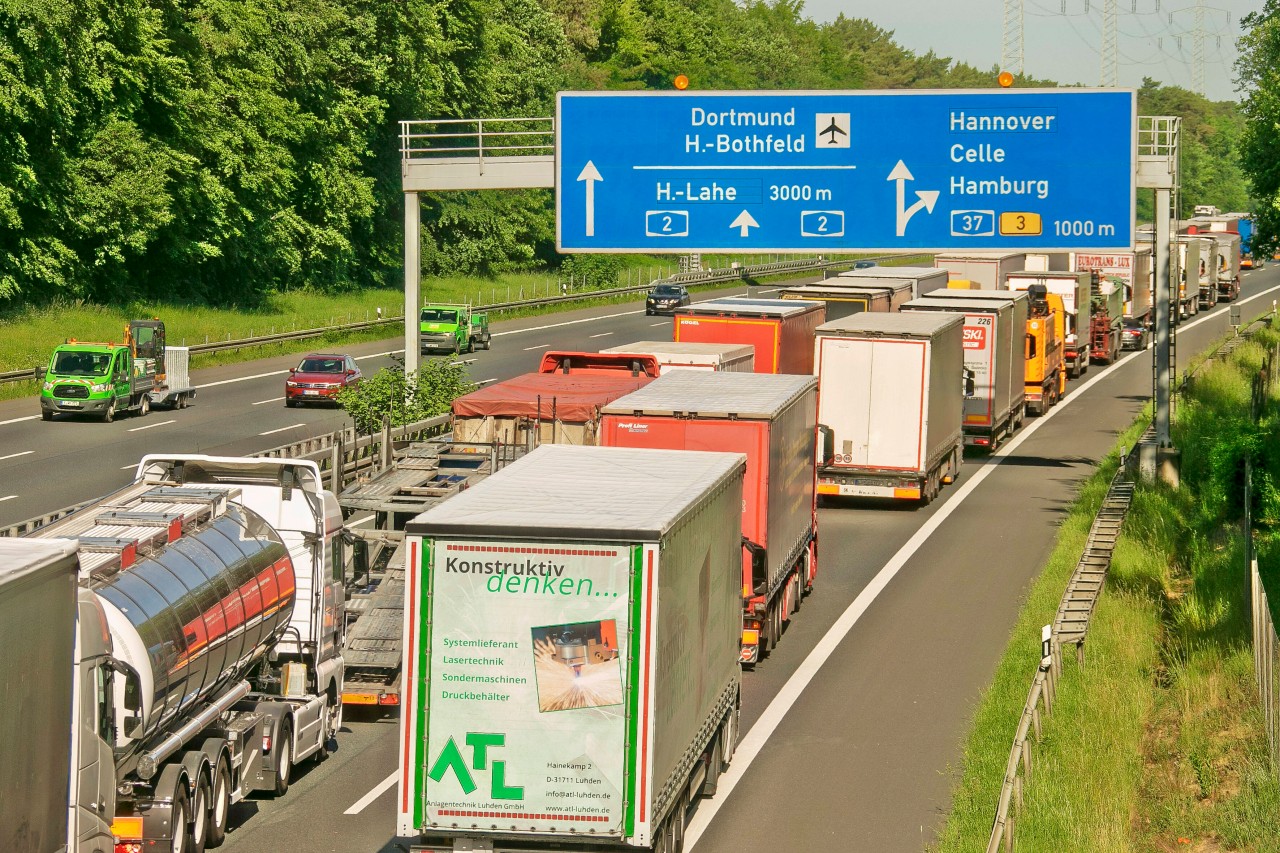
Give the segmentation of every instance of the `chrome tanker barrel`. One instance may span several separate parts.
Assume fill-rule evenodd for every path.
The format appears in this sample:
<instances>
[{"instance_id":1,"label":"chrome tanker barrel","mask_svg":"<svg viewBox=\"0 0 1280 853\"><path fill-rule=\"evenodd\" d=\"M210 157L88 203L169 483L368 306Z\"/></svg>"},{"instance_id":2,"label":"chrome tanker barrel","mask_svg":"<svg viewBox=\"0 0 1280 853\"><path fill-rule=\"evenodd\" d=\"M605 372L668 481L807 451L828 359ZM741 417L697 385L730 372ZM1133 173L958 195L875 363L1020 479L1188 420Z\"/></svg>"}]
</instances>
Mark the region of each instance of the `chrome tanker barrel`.
<instances>
[{"instance_id":1,"label":"chrome tanker barrel","mask_svg":"<svg viewBox=\"0 0 1280 853\"><path fill-rule=\"evenodd\" d=\"M293 564L279 534L257 514L240 504L227 503L225 511L126 568L92 582L92 588L102 601L114 643L114 656L138 670L142 711L141 725L120 741L143 741L177 715L204 702L218 689L243 678L288 628L294 604L296 587Z\"/></svg>"}]
</instances>

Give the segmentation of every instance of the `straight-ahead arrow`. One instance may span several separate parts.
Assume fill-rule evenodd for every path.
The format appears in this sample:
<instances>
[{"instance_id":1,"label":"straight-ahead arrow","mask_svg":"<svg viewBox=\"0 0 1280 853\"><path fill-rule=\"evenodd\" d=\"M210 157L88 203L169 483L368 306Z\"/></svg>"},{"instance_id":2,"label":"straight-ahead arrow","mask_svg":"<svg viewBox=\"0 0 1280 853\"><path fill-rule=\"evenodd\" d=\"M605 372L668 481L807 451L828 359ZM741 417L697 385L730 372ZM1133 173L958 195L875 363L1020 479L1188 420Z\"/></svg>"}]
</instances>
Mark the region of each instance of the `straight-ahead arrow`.
<instances>
[{"instance_id":1,"label":"straight-ahead arrow","mask_svg":"<svg viewBox=\"0 0 1280 853\"><path fill-rule=\"evenodd\" d=\"M590 159L578 175L577 181L586 181L585 206L585 236L594 237L594 183L604 180Z\"/></svg>"},{"instance_id":2,"label":"straight-ahead arrow","mask_svg":"<svg viewBox=\"0 0 1280 853\"><path fill-rule=\"evenodd\" d=\"M734 220L729 227L732 228L739 228L741 237L748 237L750 227L760 227L757 221L752 217L748 211L744 209Z\"/></svg>"}]
</instances>

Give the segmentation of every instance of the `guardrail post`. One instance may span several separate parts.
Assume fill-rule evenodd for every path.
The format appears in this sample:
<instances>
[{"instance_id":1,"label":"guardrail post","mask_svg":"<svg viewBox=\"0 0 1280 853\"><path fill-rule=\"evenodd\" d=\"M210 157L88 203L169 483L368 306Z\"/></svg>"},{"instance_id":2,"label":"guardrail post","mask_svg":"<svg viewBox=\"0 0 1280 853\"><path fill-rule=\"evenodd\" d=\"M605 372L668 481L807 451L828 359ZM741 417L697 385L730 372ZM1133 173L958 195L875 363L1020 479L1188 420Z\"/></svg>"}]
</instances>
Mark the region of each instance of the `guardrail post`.
<instances>
[{"instance_id":1,"label":"guardrail post","mask_svg":"<svg viewBox=\"0 0 1280 853\"><path fill-rule=\"evenodd\" d=\"M381 469L385 470L390 467L392 456L390 442L390 432L391 432L389 415L384 414L382 428L380 454Z\"/></svg>"},{"instance_id":2,"label":"guardrail post","mask_svg":"<svg viewBox=\"0 0 1280 853\"><path fill-rule=\"evenodd\" d=\"M340 433L331 448L330 463L330 490L336 495L340 493L344 482L343 445Z\"/></svg>"},{"instance_id":3,"label":"guardrail post","mask_svg":"<svg viewBox=\"0 0 1280 853\"><path fill-rule=\"evenodd\" d=\"M1010 814L1007 819L1004 832L1004 849L1005 853L1012 853L1013 849L1013 839L1015 827L1015 819L1014 815Z\"/></svg>"}]
</instances>

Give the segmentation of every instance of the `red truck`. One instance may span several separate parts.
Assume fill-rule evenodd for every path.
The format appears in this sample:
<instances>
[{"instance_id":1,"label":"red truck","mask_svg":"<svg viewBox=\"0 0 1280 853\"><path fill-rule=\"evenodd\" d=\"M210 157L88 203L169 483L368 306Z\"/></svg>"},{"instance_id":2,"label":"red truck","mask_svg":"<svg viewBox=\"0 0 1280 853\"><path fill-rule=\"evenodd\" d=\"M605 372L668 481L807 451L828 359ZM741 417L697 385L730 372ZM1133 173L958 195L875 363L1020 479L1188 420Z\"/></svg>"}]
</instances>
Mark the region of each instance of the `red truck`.
<instances>
[{"instance_id":1,"label":"red truck","mask_svg":"<svg viewBox=\"0 0 1280 853\"><path fill-rule=\"evenodd\" d=\"M632 376L629 372L614 372L609 374L530 373L484 387L452 401L454 442L487 444L500 443L531 448L543 444L596 445L600 414L603 406L642 387L653 380L647 375Z\"/></svg>"},{"instance_id":2,"label":"red truck","mask_svg":"<svg viewBox=\"0 0 1280 853\"><path fill-rule=\"evenodd\" d=\"M813 375L814 330L826 320L826 303L815 301L726 297L677 308L674 320L674 340L678 342L698 342L748 344L755 348L755 372L759 374L780 374Z\"/></svg>"},{"instance_id":3,"label":"red truck","mask_svg":"<svg viewBox=\"0 0 1280 853\"><path fill-rule=\"evenodd\" d=\"M604 406L599 444L620 447L739 452L747 455L747 470L743 490L743 623L740 661L750 666L771 649L813 585L817 570L816 437L817 381L813 376L769 376L747 373L678 371L663 376L645 387Z\"/></svg>"}]
</instances>

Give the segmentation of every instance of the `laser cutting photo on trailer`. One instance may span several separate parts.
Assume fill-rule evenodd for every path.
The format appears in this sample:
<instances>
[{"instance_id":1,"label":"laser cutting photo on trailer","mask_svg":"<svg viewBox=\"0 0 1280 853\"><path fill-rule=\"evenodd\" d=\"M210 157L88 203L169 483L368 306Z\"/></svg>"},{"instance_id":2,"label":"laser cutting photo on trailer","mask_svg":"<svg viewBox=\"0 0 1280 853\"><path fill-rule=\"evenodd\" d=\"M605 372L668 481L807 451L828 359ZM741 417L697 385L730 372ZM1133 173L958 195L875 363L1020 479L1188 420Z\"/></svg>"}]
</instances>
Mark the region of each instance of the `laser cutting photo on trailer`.
<instances>
[{"instance_id":1,"label":"laser cutting photo on trailer","mask_svg":"<svg viewBox=\"0 0 1280 853\"><path fill-rule=\"evenodd\" d=\"M618 652L616 620L607 620L532 628L539 712L605 707L621 704L623 696L621 667Z\"/></svg>"}]
</instances>

